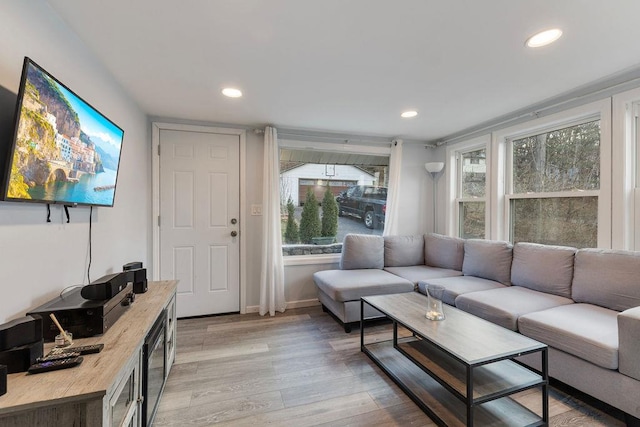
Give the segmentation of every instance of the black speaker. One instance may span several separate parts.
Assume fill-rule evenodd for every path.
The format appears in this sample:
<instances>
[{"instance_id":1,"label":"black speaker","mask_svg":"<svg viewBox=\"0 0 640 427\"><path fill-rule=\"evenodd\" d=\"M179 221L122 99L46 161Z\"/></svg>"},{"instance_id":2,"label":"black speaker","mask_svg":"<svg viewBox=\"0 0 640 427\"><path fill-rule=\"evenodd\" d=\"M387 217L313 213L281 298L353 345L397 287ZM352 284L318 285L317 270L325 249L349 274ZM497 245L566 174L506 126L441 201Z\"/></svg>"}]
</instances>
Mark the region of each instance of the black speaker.
<instances>
[{"instance_id":1,"label":"black speaker","mask_svg":"<svg viewBox=\"0 0 640 427\"><path fill-rule=\"evenodd\" d=\"M147 272L146 268L139 268L141 269L131 270L128 272L132 274L133 289L134 293L138 294L141 293L145 293L147 290Z\"/></svg>"},{"instance_id":2,"label":"black speaker","mask_svg":"<svg viewBox=\"0 0 640 427\"><path fill-rule=\"evenodd\" d=\"M126 277L128 276L126 272L122 272L103 276L103 277L92 282L88 285L85 285L81 290L81 296L86 299L91 300L103 300L110 299L116 295L126 287L128 282Z\"/></svg>"},{"instance_id":3,"label":"black speaker","mask_svg":"<svg viewBox=\"0 0 640 427\"><path fill-rule=\"evenodd\" d=\"M41 337L39 341L33 343L20 346L0 352L0 364L6 365L8 373L26 372L31 365L36 363L36 359L43 356L43 340Z\"/></svg>"},{"instance_id":4,"label":"black speaker","mask_svg":"<svg viewBox=\"0 0 640 427\"><path fill-rule=\"evenodd\" d=\"M0 396L6 394L7 390L7 366L3 365L0 365Z\"/></svg>"},{"instance_id":5,"label":"black speaker","mask_svg":"<svg viewBox=\"0 0 640 427\"><path fill-rule=\"evenodd\" d=\"M123 266L123 271L139 269L143 268L143 263L141 262L130 262L124 265Z\"/></svg>"},{"instance_id":6,"label":"black speaker","mask_svg":"<svg viewBox=\"0 0 640 427\"><path fill-rule=\"evenodd\" d=\"M38 316L35 317L28 315L27 316L13 320L4 324L0 325L0 351L4 351L12 348L42 340L42 319Z\"/></svg>"}]
</instances>

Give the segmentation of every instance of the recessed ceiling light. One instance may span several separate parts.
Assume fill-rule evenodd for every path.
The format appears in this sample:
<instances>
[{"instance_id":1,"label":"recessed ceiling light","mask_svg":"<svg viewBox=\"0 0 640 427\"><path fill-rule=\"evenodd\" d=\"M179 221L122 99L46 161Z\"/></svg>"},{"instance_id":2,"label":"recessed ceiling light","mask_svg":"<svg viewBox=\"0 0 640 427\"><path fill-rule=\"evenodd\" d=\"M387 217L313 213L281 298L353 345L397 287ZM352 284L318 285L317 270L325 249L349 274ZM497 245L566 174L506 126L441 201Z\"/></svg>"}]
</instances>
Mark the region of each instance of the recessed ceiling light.
<instances>
[{"instance_id":1,"label":"recessed ceiling light","mask_svg":"<svg viewBox=\"0 0 640 427\"><path fill-rule=\"evenodd\" d=\"M539 47L545 46L554 42L559 39L562 35L562 31L556 28L554 29L546 30L533 35L526 40L526 46L534 48Z\"/></svg>"},{"instance_id":2,"label":"recessed ceiling light","mask_svg":"<svg viewBox=\"0 0 640 427\"><path fill-rule=\"evenodd\" d=\"M234 98L238 98L242 96L242 92L238 89L232 88L225 88L222 90L222 94L228 97Z\"/></svg>"},{"instance_id":3,"label":"recessed ceiling light","mask_svg":"<svg viewBox=\"0 0 640 427\"><path fill-rule=\"evenodd\" d=\"M401 117L406 118L410 118L414 117L418 115L417 111L410 110L412 111L406 111L402 113L401 112Z\"/></svg>"}]
</instances>

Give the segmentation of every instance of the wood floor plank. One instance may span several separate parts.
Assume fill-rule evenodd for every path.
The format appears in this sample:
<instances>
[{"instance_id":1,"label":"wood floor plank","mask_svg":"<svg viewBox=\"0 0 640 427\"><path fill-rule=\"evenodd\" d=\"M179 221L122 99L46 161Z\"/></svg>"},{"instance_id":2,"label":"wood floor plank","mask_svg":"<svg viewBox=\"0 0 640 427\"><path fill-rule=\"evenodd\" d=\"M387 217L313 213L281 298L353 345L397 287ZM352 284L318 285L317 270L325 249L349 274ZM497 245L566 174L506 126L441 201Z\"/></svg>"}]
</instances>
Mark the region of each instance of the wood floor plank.
<instances>
[{"instance_id":1,"label":"wood floor plank","mask_svg":"<svg viewBox=\"0 0 640 427\"><path fill-rule=\"evenodd\" d=\"M385 379L373 371L372 373L360 375L352 375L345 377L320 381L315 383L302 385L281 390L285 407L289 407L301 405L338 397L364 392L380 387L386 384Z\"/></svg>"},{"instance_id":2,"label":"wood floor plank","mask_svg":"<svg viewBox=\"0 0 640 427\"><path fill-rule=\"evenodd\" d=\"M261 413L271 411L282 408L282 402L280 398L280 393L276 391L267 393L255 394L205 405L192 405L188 408L158 412L154 421L154 426L172 426L188 424L190 426L207 426L224 421L234 420Z\"/></svg>"},{"instance_id":3,"label":"wood floor plank","mask_svg":"<svg viewBox=\"0 0 640 427\"><path fill-rule=\"evenodd\" d=\"M177 352L176 355L175 364L179 364L208 360L232 357L238 357L247 354L269 352L268 344L248 344L250 345L221 346L211 349L188 352Z\"/></svg>"},{"instance_id":4,"label":"wood floor plank","mask_svg":"<svg viewBox=\"0 0 640 427\"><path fill-rule=\"evenodd\" d=\"M370 359L360 352L360 338L357 330L350 334L345 333L342 326L318 307L312 307L285 311L273 317L261 317L257 314L217 316L179 320L177 326L177 358L167 382L154 425L159 426L185 426L223 425L240 426L270 425L281 426L430 426L435 425ZM551 386L550 395L551 426L625 426L618 415L612 416ZM367 343L391 337L391 323L377 323L367 324ZM530 390L518 394L516 399L535 410L540 410L540 390Z\"/></svg>"},{"instance_id":5,"label":"wood floor plank","mask_svg":"<svg viewBox=\"0 0 640 427\"><path fill-rule=\"evenodd\" d=\"M194 383L189 385L193 391L192 404L201 404L225 400L253 393L263 393L278 390L282 392L299 388L314 388L314 384L325 382L329 380L352 379L351 373L345 365L341 367L334 366L329 368L325 367L287 373L281 375L267 376L258 375L240 380L227 381L221 384L217 383L208 383L204 386L200 383Z\"/></svg>"},{"instance_id":6,"label":"wood floor plank","mask_svg":"<svg viewBox=\"0 0 640 427\"><path fill-rule=\"evenodd\" d=\"M315 426L328 423L336 423L333 425L345 425L341 423L345 418L367 413L378 409L376 405L367 393L359 393L353 395L345 396L335 399L331 399L313 403L261 414L247 418L235 420L231 422L220 424L223 426L245 426L266 425L300 427Z\"/></svg>"}]
</instances>

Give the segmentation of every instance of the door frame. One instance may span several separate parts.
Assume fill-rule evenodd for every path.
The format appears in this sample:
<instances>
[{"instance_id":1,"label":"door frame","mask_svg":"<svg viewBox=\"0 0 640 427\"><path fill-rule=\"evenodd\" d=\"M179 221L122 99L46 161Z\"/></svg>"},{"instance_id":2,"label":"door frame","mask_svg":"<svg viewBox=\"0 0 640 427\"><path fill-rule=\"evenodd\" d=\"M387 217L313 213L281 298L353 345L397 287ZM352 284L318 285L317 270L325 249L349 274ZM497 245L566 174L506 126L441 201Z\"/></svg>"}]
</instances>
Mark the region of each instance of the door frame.
<instances>
[{"instance_id":1,"label":"door frame","mask_svg":"<svg viewBox=\"0 0 640 427\"><path fill-rule=\"evenodd\" d=\"M214 127L214 126L193 125L162 122L152 122L152 215L151 219L152 229L152 240L153 280L160 280L160 228L158 222L160 211L160 162L159 157L160 131L165 130L187 131L231 135L238 135L240 144L239 150L239 199L240 203L239 210L239 222L240 252L239 256L240 314L246 314L246 258L245 219L246 205L245 178L246 158L246 130L242 129Z\"/></svg>"}]
</instances>

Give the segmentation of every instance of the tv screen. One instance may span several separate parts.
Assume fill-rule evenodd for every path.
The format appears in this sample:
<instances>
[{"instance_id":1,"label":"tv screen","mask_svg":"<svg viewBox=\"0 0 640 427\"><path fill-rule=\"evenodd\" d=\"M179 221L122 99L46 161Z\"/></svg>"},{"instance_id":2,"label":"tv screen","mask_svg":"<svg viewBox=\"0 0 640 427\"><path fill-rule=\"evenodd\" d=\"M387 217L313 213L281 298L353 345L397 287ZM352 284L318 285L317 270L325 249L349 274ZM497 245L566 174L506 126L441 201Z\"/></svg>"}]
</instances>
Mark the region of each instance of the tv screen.
<instances>
[{"instance_id":1,"label":"tv screen","mask_svg":"<svg viewBox=\"0 0 640 427\"><path fill-rule=\"evenodd\" d=\"M8 154L3 193L3 200L62 204L73 205L113 206L124 131L30 59L25 57L18 96L13 141Z\"/></svg>"}]
</instances>

